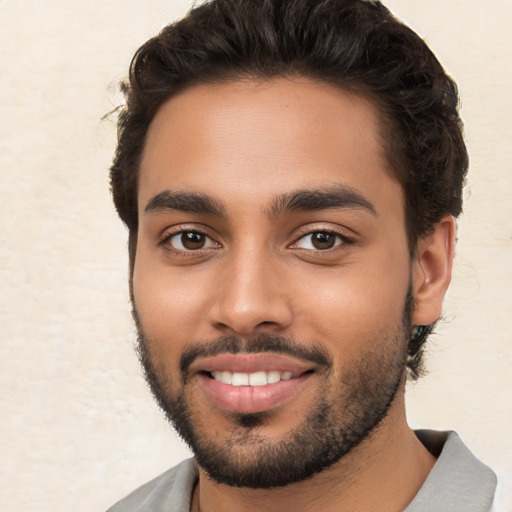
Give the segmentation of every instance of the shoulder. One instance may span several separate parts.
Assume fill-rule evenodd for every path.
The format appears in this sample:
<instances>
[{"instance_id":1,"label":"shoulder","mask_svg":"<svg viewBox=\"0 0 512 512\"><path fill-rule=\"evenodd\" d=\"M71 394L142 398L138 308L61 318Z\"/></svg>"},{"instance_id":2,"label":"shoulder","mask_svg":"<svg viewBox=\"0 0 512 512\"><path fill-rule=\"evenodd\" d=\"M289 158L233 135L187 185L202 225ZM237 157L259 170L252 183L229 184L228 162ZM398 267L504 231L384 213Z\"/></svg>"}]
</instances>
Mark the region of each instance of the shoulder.
<instances>
[{"instance_id":1,"label":"shoulder","mask_svg":"<svg viewBox=\"0 0 512 512\"><path fill-rule=\"evenodd\" d=\"M437 461L423 485L406 512L420 512L434 510L438 512L490 512L496 486L496 476L493 471L474 456L455 432L437 432L425 430L416 431L417 436L427 449L437 457Z\"/></svg>"},{"instance_id":2,"label":"shoulder","mask_svg":"<svg viewBox=\"0 0 512 512\"><path fill-rule=\"evenodd\" d=\"M197 478L197 469L193 459L188 459L138 488L107 510L107 512L146 512L160 510L172 510L178 512L188 512L190 507L190 500Z\"/></svg>"}]
</instances>

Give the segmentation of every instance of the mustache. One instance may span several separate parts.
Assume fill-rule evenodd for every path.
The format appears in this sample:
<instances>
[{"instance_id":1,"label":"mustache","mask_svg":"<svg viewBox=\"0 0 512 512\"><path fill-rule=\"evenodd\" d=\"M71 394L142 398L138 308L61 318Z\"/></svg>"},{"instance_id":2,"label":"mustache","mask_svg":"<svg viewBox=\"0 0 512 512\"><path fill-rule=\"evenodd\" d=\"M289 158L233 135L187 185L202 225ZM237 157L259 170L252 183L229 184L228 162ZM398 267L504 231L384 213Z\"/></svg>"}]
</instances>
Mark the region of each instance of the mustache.
<instances>
[{"instance_id":1,"label":"mustache","mask_svg":"<svg viewBox=\"0 0 512 512\"><path fill-rule=\"evenodd\" d=\"M194 343L185 349L180 358L179 368L183 378L187 375L190 365L199 358L206 357L213 357L225 353L235 354L240 353L256 353L271 352L309 361L321 367L329 367L332 363L332 359L325 349L318 344L314 343L304 344L298 344L293 338L267 334L261 334L255 337L247 339L243 339L236 336L227 336L221 337L214 341Z\"/></svg>"}]
</instances>

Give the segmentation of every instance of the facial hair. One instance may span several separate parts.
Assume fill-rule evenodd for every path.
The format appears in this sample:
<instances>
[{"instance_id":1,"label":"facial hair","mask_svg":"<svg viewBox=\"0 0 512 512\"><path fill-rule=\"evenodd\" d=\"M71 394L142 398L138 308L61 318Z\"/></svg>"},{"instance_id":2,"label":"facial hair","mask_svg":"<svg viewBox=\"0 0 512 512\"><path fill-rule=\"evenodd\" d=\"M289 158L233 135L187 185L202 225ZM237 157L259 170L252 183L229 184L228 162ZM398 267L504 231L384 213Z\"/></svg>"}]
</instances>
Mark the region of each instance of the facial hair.
<instances>
[{"instance_id":1,"label":"facial hair","mask_svg":"<svg viewBox=\"0 0 512 512\"><path fill-rule=\"evenodd\" d=\"M408 292L401 321L394 329L365 345L372 347L358 357L349 371L333 380L333 360L321 347L320 343L300 343L293 339L267 334L250 339L223 337L211 342L191 344L183 353L180 360L179 379L174 372L152 357L151 348L154 341L147 337L134 308L139 344L138 351L147 382L157 402L178 433L190 447L198 464L214 482L231 486L264 489L280 487L305 480L338 462L375 431L386 416L397 394L404 376L407 358L407 343L411 329L412 297ZM193 406L194 387L189 380L187 371L191 363L199 357L211 356L226 352L233 353L277 352L313 362L319 369L320 384L317 399L301 423L280 440L272 440L261 433L261 429L273 414L268 412L247 414L225 413L233 425L228 437L221 442L205 420L204 413Z\"/></svg>"}]
</instances>

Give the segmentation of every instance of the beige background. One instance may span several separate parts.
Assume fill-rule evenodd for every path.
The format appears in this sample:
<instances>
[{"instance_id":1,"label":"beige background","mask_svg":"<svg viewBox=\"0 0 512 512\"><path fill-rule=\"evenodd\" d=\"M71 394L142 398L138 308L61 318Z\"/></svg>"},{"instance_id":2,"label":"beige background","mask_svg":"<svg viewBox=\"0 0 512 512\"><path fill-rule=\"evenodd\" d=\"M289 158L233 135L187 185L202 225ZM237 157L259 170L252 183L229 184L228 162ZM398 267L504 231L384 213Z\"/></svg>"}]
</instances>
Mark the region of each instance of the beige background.
<instances>
[{"instance_id":1,"label":"beige background","mask_svg":"<svg viewBox=\"0 0 512 512\"><path fill-rule=\"evenodd\" d=\"M115 124L99 119L120 101L114 90L138 45L188 8L189 0L89 0L0 0L0 274L0 507L2 511L101 511L130 490L188 455L185 447L174 436L153 403L141 377L133 350L134 330L130 320L127 287L126 232L117 219L109 197L107 172L115 142ZM511 36L512 4L511 0L390 0L386 3L426 38L460 86L472 162L454 278L445 307L447 320L430 346L429 376L409 389L409 417L412 425L456 429L479 457L495 468L504 483L512 481L512 354L511 345L512 231L512 187L510 131ZM511 496L510 484L503 489Z\"/></svg>"}]
</instances>

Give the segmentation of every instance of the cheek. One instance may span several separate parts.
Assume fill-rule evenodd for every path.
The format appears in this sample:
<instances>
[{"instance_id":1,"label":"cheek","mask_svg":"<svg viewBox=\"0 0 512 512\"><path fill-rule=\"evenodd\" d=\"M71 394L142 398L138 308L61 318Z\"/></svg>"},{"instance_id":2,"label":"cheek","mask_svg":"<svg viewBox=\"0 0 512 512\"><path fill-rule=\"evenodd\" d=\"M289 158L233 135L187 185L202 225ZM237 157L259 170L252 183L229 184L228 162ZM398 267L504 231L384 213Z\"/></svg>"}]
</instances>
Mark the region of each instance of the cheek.
<instances>
[{"instance_id":1,"label":"cheek","mask_svg":"<svg viewBox=\"0 0 512 512\"><path fill-rule=\"evenodd\" d=\"M302 319L299 331L306 330L311 338L326 344L328 349L340 357L354 357L366 348L371 350L376 341L395 331L397 326L401 325L405 300L409 281L408 260L396 261L397 265L390 265L386 258L382 258L373 265L354 265L350 268L336 268L323 274L316 273L315 277L303 275L303 282L307 284L296 295L295 303L298 309L297 318Z\"/></svg>"},{"instance_id":2,"label":"cheek","mask_svg":"<svg viewBox=\"0 0 512 512\"><path fill-rule=\"evenodd\" d=\"M201 339L201 320L204 316L208 294L205 292L208 288L207 279L204 273L198 272L177 271L158 262L152 261L141 252L136 261L133 279L133 288L134 302L142 325L147 336L158 344L166 347L166 351L175 348L179 351L184 343Z\"/></svg>"}]
</instances>

